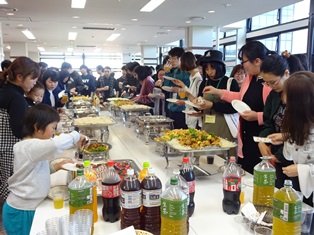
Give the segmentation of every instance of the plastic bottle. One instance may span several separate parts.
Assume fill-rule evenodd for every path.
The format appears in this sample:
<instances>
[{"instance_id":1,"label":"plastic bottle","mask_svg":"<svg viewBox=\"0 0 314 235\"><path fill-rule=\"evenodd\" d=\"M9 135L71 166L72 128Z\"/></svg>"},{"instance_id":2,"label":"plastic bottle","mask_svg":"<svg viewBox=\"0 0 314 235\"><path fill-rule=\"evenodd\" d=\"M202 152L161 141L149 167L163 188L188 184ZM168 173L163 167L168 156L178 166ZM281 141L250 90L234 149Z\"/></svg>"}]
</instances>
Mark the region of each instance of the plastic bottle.
<instances>
[{"instance_id":1,"label":"plastic bottle","mask_svg":"<svg viewBox=\"0 0 314 235\"><path fill-rule=\"evenodd\" d=\"M170 185L171 178L175 178L178 179L178 186L182 189L185 194L186 192L187 198L187 207L189 204L189 196L190 198L189 191L189 187L187 182L180 174L180 170L177 168L176 167L173 171L173 174L169 180L166 184L166 189L171 186ZM187 235L189 232L189 216L187 216Z\"/></svg>"},{"instance_id":2,"label":"plastic bottle","mask_svg":"<svg viewBox=\"0 0 314 235\"><path fill-rule=\"evenodd\" d=\"M223 174L223 191L224 197L222 203L223 211L227 213L228 214L238 214L240 208L240 204L241 182L241 178L240 169L236 163L236 161L235 157L230 157L230 160Z\"/></svg>"},{"instance_id":3,"label":"plastic bottle","mask_svg":"<svg viewBox=\"0 0 314 235\"><path fill-rule=\"evenodd\" d=\"M183 160L182 166L180 172L181 176L187 181L189 189L189 194L188 213L189 217L191 217L193 215L195 207L194 199L195 191L195 174L194 174L192 165L190 164L190 160L188 157L184 157Z\"/></svg>"},{"instance_id":4,"label":"plastic bottle","mask_svg":"<svg viewBox=\"0 0 314 235\"><path fill-rule=\"evenodd\" d=\"M90 160L85 160L84 163L84 175L93 185L93 213L94 211L93 220L94 223L97 222L98 218L97 205L97 184L96 184L97 179L97 175L95 171L91 166L90 164Z\"/></svg>"},{"instance_id":5,"label":"plastic bottle","mask_svg":"<svg viewBox=\"0 0 314 235\"><path fill-rule=\"evenodd\" d=\"M299 235L301 232L300 227L301 223L302 211L302 201L300 197L296 191L292 187L292 180L284 180L284 187L279 190L274 194L273 200L273 235Z\"/></svg>"},{"instance_id":6,"label":"plastic bottle","mask_svg":"<svg viewBox=\"0 0 314 235\"><path fill-rule=\"evenodd\" d=\"M155 174L155 170L152 168L148 168L148 175L142 180L141 185L142 189L143 207L141 212L142 214L142 230L144 230L152 233L155 235L159 235L160 233L161 220L160 217L160 198L162 191L162 184L159 178Z\"/></svg>"},{"instance_id":7,"label":"plastic bottle","mask_svg":"<svg viewBox=\"0 0 314 235\"><path fill-rule=\"evenodd\" d=\"M123 229L132 225L133 225L135 229L140 229L141 225L141 220L140 209L142 204L141 191L141 186L139 181L135 175L134 174L134 170L132 169L128 169L127 171L127 175L122 181L120 185L120 192L121 194L120 199L120 203L122 207L121 218L121 229Z\"/></svg>"},{"instance_id":8,"label":"plastic bottle","mask_svg":"<svg viewBox=\"0 0 314 235\"><path fill-rule=\"evenodd\" d=\"M178 185L178 178L170 178L171 185L162 193L161 198L161 235L187 235L187 228L186 224L187 218L187 196Z\"/></svg>"},{"instance_id":9,"label":"plastic bottle","mask_svg":"<svg viewBox=\"0 0 314 235\"><path fill-rule=\"evenodd\" d=\"M103 203L102 214L105 221L109 221L112 223L119 220L120 218L121 211L120 202L120 178L118 174L115 170L113 166L114 166L114 162L110 160L107 164L108 166L107 170L104 172L104 176L102 180L102 193Z\"/></svg>"},{"instance_id":10,"label":"plastic bottle","mask_svg":"<svg viewBox=\"0 0 314 235\"><path fill-rule=\"evenodd\" d=\"M148 162L144 162L143 164L143 168L140 172L138 178L140 182L148 175L148 168L150 167L150 163Z\"/></svg>"},{"instance_id":11,"label":"plastic bottle","mask_svg":"<svg viewBox=\"0 0 314 235\"><path fill-rule=\"evenodd\" d=\"M276 172L275 168L271 165L269 161L270 157L261 157L262 161L254 167L254 179L253 200L253 204L257 205L261 205L272 206L273 204L273 200L274 190L275 186Z\"/></svg>"},{"instance_id":12,"label":"plastic bottle","mask_svg":"<svg viewBox=\"0 0 314 235\"><path fill-rule=\"evenodd\" d=\"M84 169L78 169L77 172L77 177L71 181L69 185L68 184L69 198L69 204L70 214L74 214L75 211L82 209L88 209L93 210L93 186L91 182L84 176Z\"/></svg>"}]
</instances>

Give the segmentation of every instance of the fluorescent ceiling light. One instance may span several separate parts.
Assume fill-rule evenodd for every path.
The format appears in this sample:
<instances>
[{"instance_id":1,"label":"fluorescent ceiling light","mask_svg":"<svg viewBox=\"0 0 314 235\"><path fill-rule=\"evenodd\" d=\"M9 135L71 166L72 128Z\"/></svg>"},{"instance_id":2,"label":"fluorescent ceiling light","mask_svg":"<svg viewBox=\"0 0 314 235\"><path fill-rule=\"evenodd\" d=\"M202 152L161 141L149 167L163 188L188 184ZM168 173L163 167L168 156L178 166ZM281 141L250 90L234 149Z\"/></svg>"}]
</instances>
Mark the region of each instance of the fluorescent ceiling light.
<instances>
[{"instance_id":1,"label":"fluorescent ceiling light","mask_svg":"<svg viewBox=\"0 0 314 235\"><path fill-rule=\"evenodd\" d=\"M76 40L77 34L77 32L69 32L68 35L68 40L72 41Z\"/></svg>"},{"instance_id":2,"label":"fluorescent ceiling light","mask_svg":"<svg viewBox=\"0 0 314 235\"><path fill-rule=\"evenodd\" d=\"M119 34L112 34L105 40L108 41L113 41L121 35Z\"/></svg>"},{"instance_id":3,"label":"fluorescent ceiling light","mask_svg":"<svg viewBox=\"0 0 314 235\"><path fill-rule=\"evenodd\" d=\"M165 1L166 0L149 0L151 1L147 3L140 11L143 12L150 12L152 11Z\"/></svg>"},{"instance_id":4,"label":"fluorescent ceiling light","mask_svg":"<svg viewBox=\"0 0 314 235\"><path fill-rule=\"evenodd\" d=\"M41 52L45 51L46 50L42 47L37 47L37 49Z\"/></svg>"},{"instance_id":5,"label":"fluorescent ceiling light","mask_svg":"<svg viewBox=\"0 0 314 235\"><path fill-rule=\"evenodd\" d=\"M5 47L10 50L12 48L9 46Z\"/></svg>"},{"instance_id":6,"label":"fluorescent ceiling light","mask_svg":"<svg viewBox=\"0 0 314 235\"><path fill-rule=\"evenodd\" d=\"M31 40L35 40L36 38L35 37L30 30L26 29L28 30L23 30L22 32L27 38Z\"/></svg>"},{"instance_id":7,"label":"fluorescent ceiling light","mask_svg":"<svg viewBox=\"0 0 314 235\"><path fill-rule=\"evenodd\" d=\"M71 4L71 8L81 8L81 9L85 8L86 0L72 0Z\"/></svg>"},{"instance_id":8,"label":"fluorescent ceiling light","mask_svg":"<svg viewBox=\"0 0 314 235\"><path fill-rule=\"evenodd\" d=\"M8 4L6 0L0 0L0 4Z\"/></svg>"}]
</instances>

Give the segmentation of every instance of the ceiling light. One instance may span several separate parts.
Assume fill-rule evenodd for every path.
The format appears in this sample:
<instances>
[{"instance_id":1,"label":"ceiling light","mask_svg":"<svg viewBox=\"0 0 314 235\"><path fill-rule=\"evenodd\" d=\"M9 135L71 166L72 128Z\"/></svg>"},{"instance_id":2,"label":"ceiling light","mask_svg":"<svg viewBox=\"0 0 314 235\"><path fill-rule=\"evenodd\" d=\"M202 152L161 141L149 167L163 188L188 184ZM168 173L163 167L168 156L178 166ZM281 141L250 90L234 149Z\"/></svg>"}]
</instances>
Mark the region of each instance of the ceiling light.
<instances>
[{"instance_id":1,"label":"ceiling light","mask_svg":"<svg viewBox=\"0 0 314 235\"><path fill-rule=\"evenodd\" d=\"M0 0L0 4L9 4L5 1L7 0Z\"/></svg>"},{"instance_id":2,"label":"ceiling light","mask_svg":"<svg viewBox=\"0 0 314 235\"><path fill-rule=\"evenodd\" d=\"M155 38L159 36L155 35L154 38L155 36Z\"/></svg>"},{"instance_id":3,"label":"ceiling light","mask_svg":"<svg viewBox=\"0 0 314 235\"><path fill-rule=\"evenodd\" d=\"M12 48L9 46L5 47L10 50Z\"/></svg>"},{"instance_id":4,"label":"ceiling light","mask_svg":"<svg viewBox=\"0 0 314 235\"><path fill-rule=\"evenodd\" d=\"M22 32L28 39L35 40L36 38L35 37L29 29L25 29L27 30L23 30Z\"/></svg>"},{"instance_id":5,"label":"ceiling light","mask_svg":"<svg viewBox=\"0 0 314 235\"><path fill-rule=\"evenodd\" d=\"M192 21L187 21L184 23L190 24L191 22Z\"/></svg>"},{"instance_id":6,"label":"ceiling light","mask_svg":"<svg viewBox=\"0 0 314 235\"><path fill-rule=\"evenodd\" d=\"M229 3L223 5L226 7L230 7L232 5Z\"/></svg>"},{"instance_id":7,"label":"ceiling light","mask_svg":"<svg viewBox=\"0 0 314 235\"><path fill-rule=\"evenodd\" d=\"M18 27L23 27L23 24L18 24Z\"/></svg>"},{"instance_id":8,"label":"ceiling light","mask_svg":"<svg viewBox=\"0 0 314 235\"><path fill-rule=\"evenodd\" d=\"M85 8L86 0L72 0L71 4L71 8L81 8L81 9Z\"/></svg>"},{"instance_id":9,"label":"ceiling light","mask_svg":"<svg viewBox=\"0 0 314 235\"><path fill-rule=\"evenodd\" d=\"M215 11L213 10L209 10L208 13L215 13Z\"/></svg>"},{"instance_id":10,"label":"ceiling light","mask_svg":"<svg viewBox=\"0 0 314 235\"><path fill-rule=\"evenodd\" d=\"M77 32L69 32L68 35L68 40L72 41L76 40L77 34Z\"/></svg>"},{"instance_id":11,"label":"ceiling light","mask_svg":"<svg viewBox=\"0 0 314 235\"><path fill-rule=\"evenodd\" d=\"M42 47L37 47L37 49L41 52L45 51L46 50Z\"/></svg>"},{"instance_id":12,"label":"ceiling light","mask_svg":"<svg viewBox=\"0 0 314 235\"><path fill-rule=\"evenodd\" d=\"M161 4L165 1L163 0L149 0L151 1L147 3L140 11L143 12L151 12Z\"/></svg>"},{"instance_id":13,"label":"ceiling light","mask_svg":"<svg viewBox=\"0 0 314 235\"><path fill-rule=\"evenodd\" d=\"M7 15L13 16L15 14L13 13L9 13L11 12L7 13Z\"/></svg>"},{"instance_id":14,"label":"ceiling light","mask_svg":"<svg viewBox=\"0 0 314 235\"><path fill-rule=\"evenodd\" d=\"M71 27L74 29L75 29L78 27L76 26Z\"/></svg>"},{"instance_id":15,"label":"ceiling light","mask_svg":"<svg viewBox=\"0 0 314 235\"><path fill-rule=\"evenodd\" d=\"M170 32L172 30L169 29L166 31Z\"/></svg>"},{"instance_id":16,"label":"ceiling light","mask_svg":"<svg viewBox=\"0 0 314 235\"><path fill-rule=\"evenodd\" d=\"M136 18L130 20L134 21L138 21L138 19L134 19Z\"/></svg>"},{"instance_id":17,"label":"ceiling light","mask_svg":"<svg viewBox=\"0 0 314 235\"><path fill-rule=\"evenodd\" d=\"M78 16L74 16L71 18L77 19L81 17Z\"/></svg>"},{"instance_id":18,"label":"ceiling light","mask_svg":"<svg viewBox=\"0 0 314 235\"><path fill-rule=\"evenodd\" d=\"M127 30L124 28L120 29L123 30Z\"/></svg>"},{"instance_id":19,"label":"ceiling light","mask_svg":"<svg viewBox=\"0 0 314 235\"><path fill-rule=\"evenodd\" d=\"M73 48L71 47L72 48L67 48L68 53L69 52L73 52Z\"/></svg>"},{"instance_id":20,"label":"ceiling light","mask_svg":"<svg viewBox=\"0 0 314 235\"><path fill-rule=\"evenodd\" d=\"M121 35L119 34L112 34L105 40L108 41L113 41Z\"/></svg>"}]
</instances>

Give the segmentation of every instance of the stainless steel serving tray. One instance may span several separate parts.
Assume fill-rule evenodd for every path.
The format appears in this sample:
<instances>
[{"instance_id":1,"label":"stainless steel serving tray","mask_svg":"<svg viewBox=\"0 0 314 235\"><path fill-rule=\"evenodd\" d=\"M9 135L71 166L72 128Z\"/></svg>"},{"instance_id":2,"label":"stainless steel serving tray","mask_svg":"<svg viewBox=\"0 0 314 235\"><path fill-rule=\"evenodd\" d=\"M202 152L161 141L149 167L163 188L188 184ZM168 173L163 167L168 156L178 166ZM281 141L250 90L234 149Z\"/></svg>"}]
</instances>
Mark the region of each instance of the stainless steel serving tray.
<instances>
[{"instance_id":1,"label":"stainless steel serving tray","mask_svg":"<svg viewBox=\"0 0 314 235\"><path fill-rule=\"evenodd\" d=\"M74 119L73 126L80 128L79 129L87 128L85 129L102 129L108 126L115 125L116 123L115 119L112 117L106 117L109 118L111 121L111 123L103 123L91 124L93 123L89 124L79 124L75 123L75 121Z\"/></svg>"},{"instance_id":2,"label":"stainless steel serving tray","mask_svg":"<svg viewBox=\"0 0 314 235\"><path fill-rule=\"evenodd\" d=\"M91 107L83 106L79 108L76 108L74 109L74 113L75 117L85 117L89 115L94 114L98 116L99 116L99 112L95 107Z\"/></svg>"},{"instance_id":3,"label":"stainless steel serving tray","mask_svg":"<svg viewBox=\"0 0 314 235\"><path fill-rule=\"evenodd\" d=\"M149 112L150 109L153 109L151 107L147 106L142 105L144 106L142 107L126 108L125 108L121 106L120 107L121 110L127 113L142 112Z\"/></svg>"},{"instance_id":4,"label":"stainless steel serving tray","mask_svg":"<svg viewBox=\"0 0 314 235\"><path fill-rule=\"evenodd\" d=\"M83 100L79 100L77 101L73 101L72 103L74 107L80 107L85 106L89 107L92 106L92 102L91 101Z\"/></svg>"},{"instance_id":5,"label":"stainless steel serving tray","mask_svg":"<svg viewBox=\"0 0 314 235\"><path fill-rule=\"evenodd\" d=\"M137 117L137 120L142 123L159 124L168 124L173 122L174 120L171 119L163 116L157 115L153 115L149 116L141 116Z\"/></svg>"}]
</instances>

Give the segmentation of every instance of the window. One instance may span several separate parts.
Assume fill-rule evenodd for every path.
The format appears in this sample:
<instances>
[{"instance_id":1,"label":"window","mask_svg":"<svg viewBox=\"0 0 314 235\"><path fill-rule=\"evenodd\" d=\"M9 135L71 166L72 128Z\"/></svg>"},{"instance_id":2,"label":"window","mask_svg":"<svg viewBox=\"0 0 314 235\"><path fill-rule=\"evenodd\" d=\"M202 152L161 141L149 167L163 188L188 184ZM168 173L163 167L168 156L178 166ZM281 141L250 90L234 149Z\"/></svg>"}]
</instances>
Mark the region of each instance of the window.
<instances>
[{"instance_id":1,"label":"window","mask_svg":"<svg viewBox=\"0 0 314 235\"><path fill-rule=\"evenodd\" d=\"M277 37L270 37L272 38L268 38L257 40L259 41L265 45L268 49L273 51L277 51Z\"/></svg>"},{"instance_id":2,"label":"window","mask_svg":"<svg viewBox=\"0 0 314 235\"><path fill-rule=\"evenodd\" d=\"M226 37L233 36L237 34L237 30L230 30L232 31L227 31L225 34Z\"/></svg>"},{"instance_id":3,"label":"window","mask_svg":"<svg viewBox=\"0 0 314 235\"><path fill-rule=\"evenodd\" d=\"M302 29L304 30L300 30L286 33L281 34L280 39L280 52L287 50L292 54L305 53L307 52L307 45L308 29Z\"/></svg>"},{"instance_id":4,"label":"window","mask_svg":"<svg viewBox=\"0 0 314 235\"><path fill-rule=\"evenodd\" d=\"M229 45L225 46L225 61L233 61L237 59L236 45L234 43L233 45Z\"/></svg>"},{"instance_id":5,"label":"window","mask_svg":"<svg viewBox=\"0 0 314 235\"><path fill-rule=\"evenodd\" d=\"M281 23L285 23L301 19L309 17L310 0L306 0L287 6L282 8L282 14Z\"/></svg>"},{"instance_id":6,"label":"window","mask_svg":"<svg viewBox=\"0 0 314 235\"><path fill-rule=\"evenodd\" d=\"M259 29L264 28L278 24L277 15L278 17L278 10L273 10L275 11L271 11L258 16L252 17L252 21L251 30L255 30Z\"/></svg>"}]
</instances>

